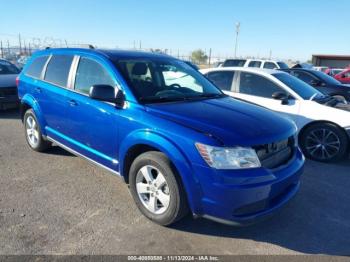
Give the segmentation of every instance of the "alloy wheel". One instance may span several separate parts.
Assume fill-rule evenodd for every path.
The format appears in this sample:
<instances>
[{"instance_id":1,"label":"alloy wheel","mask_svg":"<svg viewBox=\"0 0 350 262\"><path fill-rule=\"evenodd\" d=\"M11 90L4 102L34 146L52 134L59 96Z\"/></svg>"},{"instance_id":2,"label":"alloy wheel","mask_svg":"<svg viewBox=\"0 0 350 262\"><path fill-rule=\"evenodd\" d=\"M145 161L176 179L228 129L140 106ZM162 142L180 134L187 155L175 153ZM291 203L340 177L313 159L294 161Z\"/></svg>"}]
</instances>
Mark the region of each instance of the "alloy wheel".
<instances>
[{"instance_id":1,"label":"alloy wheel","mask_svg":"<svg viewBox=\"0 0 350 262\"><path fill-rule=\"evenodd\" d=\"M317 129L312 131L307 135L306 140L306 148L312 157L323 160L329 159L333 157L339 153L341 145L340 139L339 139L338 135L331 130L325 128Z\"/></svg>"},{"instance_id":2,"label":"alloy wheel","mask_svg":"<svg viewBox=\"0 0 350 262\"><path fill-rule=\"evenodd\" d=\"M150 165L146 165L141 168L138 172L136 178L136 190L139 198L146 209L151 213L159 215L164 213L168 209L170 201L170 196L169 187L165 178L163 174L155 167Z\"/></svg>"},{"instance_id":3,"label":"alloy wheel","mask_svg":"<svg viewBox=\"0 0 350 262\"><path fill-rule=\"evenodd\" d=\"M34 148L38 146L39 140L39 133L38 126L34 117L30 115L30 116L27 117L26 122L26 132L29 144Z\"/></svg>"}]
</instances>

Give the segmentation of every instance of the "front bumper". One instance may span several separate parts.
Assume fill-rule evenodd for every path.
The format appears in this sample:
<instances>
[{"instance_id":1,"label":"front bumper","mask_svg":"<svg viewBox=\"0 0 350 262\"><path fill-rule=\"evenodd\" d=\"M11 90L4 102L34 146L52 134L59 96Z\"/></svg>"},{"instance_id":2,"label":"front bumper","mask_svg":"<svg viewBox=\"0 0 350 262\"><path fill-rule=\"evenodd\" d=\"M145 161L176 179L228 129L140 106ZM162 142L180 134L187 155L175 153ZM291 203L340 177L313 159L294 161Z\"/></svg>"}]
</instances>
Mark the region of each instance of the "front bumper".
<instances>
[{"instance_id":1,"label":"front bumper","mask_svg":"<svg viewBox=\"0 0 350 262\"><path fill-rule=\"evenodd\" d=\"M348 128L345 128L346 133L347 132L349 138L350 140L350 127L346 127Z\"/></svg>"},{"instance_id":2,"label":"front bumper","mask_svg":"<svg viewBox=\"0 0 350 262\"><path fill-rule=\"evenodd\" d=\"M300 175L302 174L304 165L304 157L299 149L297 149L293 158L287 164L276 169L270 170L263 168L240 170L216 170L203 166L195 166L200 182L203 195L201 202L201 207L200 211L197 215L217 221L222 223L234 225L245 225L255 223L271 215L276 211L287 203L297 192L300 186Z\"/></svg>"}]
</instances>

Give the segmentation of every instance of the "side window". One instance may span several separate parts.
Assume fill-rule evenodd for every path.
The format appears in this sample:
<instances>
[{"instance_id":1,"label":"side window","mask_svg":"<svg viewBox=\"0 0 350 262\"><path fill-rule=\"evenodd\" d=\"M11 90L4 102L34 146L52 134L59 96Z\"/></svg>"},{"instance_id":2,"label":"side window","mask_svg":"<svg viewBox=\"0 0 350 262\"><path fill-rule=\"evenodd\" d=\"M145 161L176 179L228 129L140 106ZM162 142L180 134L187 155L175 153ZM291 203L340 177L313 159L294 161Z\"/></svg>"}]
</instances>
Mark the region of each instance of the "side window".
<instances>
[{"instance_id":1,"label":"side window","mask_svg":"<svg viewBox=\"0 0 350 262\"><path fill-rule=\"evenodd\" d=\"M292 71L292 75L309 84L313 81L311 80L315 80L317 79L310 74L304 72L298 71Z\"/></svg>"},{"instance_id":2,"label":"side window","mask_svg":"<svg viewBox=\"0 0 350 262\"><path fill-rule=\"evenodd\" d=\"M263 68L268 69L275 69L279 67L274 63L272 62L265 62Z\"/></svg>"},{"instance_id":3,"label":"side window","mask_svg":"<svg viewBox=\"0 0 350 262\"><path fill-rule=\"evenodd\" d=\"M248 67L253 67L260 68L261 64L261 62L259 61L250 61L248 65Z\"/></svg>"},{"instance_id":4,"label":"side window","mask_svg":"<svg viewBox=\"0 0 350 262\"><path fill-rule=\"evenodd\" d=\"M243 94L245 94L262 97L268 98L272 98L272 94L276 92L283 92L282 88L281 88L270 80L258 75L242 72L240 76L239 92Z\"/></svg>"},{"instance_id":5,"label":"side window","mask_svg":"<svg viewBox=\"0 0 350 262\"><path fill-rule=\"evenodd\" d=\"M349 78L350 76L350 71L346 72L345 71L344 76L345 78Z\"/></svg>"},{"instance_id":6,"label":"side window","mask_svg":"<svg viewBox=\"0 0 350 262\"><path fill-rule=\"evenodd\" d=\"M234 71L216 71L218 72L213 72L209 73L207 77L218 87L223 90L231 91L231 88L234 75Z\"/></svg>"},{"instance_id":7,"label":"side window","mask_svg":"<svg viewBox=\"0 0 350 262\"><path fill-rule=\"evenodd\" d=\"M49 82L55 84L59 86L66 87L67 85L68 77L73 58L73 56L67 55L54 55L50 60L49 64L48 64L44 79Z\"/></svg>"},{"instance_id":8,"label":"side window","mask_svg":"<svg viewBox=\"0 0 350 262\"><path fill-rule=\"evenodd\" d=\"M42 71L45 64L47 62L48 56L42 56L34 59L32 63L31 63L26 71L26 74L33 77L38 78L42 77L41 76Z\"/></svg>"},{"instance_id":9,"label":"side window","mask_svg":"<svg viewBox=\"0 0 350 262\"><path fill-rule=\"evenodd\" d=\"M107 71L102 65L95 61L85 57L81 57L79 63L76 74L75 81L74 89L80 92L85 94L89 94L90 87L94 85L106 85L115 86L115 83L110 75Z\"/></svg>"}]
</instances>

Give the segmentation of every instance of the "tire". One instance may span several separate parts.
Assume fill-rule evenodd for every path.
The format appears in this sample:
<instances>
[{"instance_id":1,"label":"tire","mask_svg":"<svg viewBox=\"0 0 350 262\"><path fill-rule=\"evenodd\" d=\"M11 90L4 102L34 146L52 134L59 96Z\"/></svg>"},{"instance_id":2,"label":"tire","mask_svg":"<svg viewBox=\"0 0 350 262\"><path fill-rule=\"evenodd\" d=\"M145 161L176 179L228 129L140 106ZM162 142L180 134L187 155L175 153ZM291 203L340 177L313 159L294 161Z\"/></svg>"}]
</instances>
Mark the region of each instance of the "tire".
<instances>
[{"instance_id":1,"label":"tire","mask_svg":"<svg viewBox=\"0 0 350 262\"><path fill-rule=\"evenodd\" d=\"M42 152L48 149L51 145L48 141L44 140L42 135L41 128L33 110L32 109L28 109L25 113L23 119L25 135L27 143L33 151Z\"/></svg>"},{"instance_id":2,"label":"tire","mask_svg":"<svg viewBox=\"0 0 350 262\"><path fill-rule=\"evenodd\" d=\"M347 136L345 132L338 127L330 123L316 123L306 128L300 135L299 140L300 146L305 156L310 159L317 161L324 162L334 162L343 159L348 150L349 141Z\"/></svg>"},{"instance_id":3,"label":"tire","mask_svg":"<svg viewBox=\"0 0 350 262\"><path fill-rule=\"evenodd\" d=\"M139 209L147 218L156 223L165 226L171 225L185 216L188 212L188 207L185 193L180 179L170 161L163 153L155 151L151 151L142 154L135 159L132 163L129 174L130 190L136 204Z\"/></svg>"}]
</instances>

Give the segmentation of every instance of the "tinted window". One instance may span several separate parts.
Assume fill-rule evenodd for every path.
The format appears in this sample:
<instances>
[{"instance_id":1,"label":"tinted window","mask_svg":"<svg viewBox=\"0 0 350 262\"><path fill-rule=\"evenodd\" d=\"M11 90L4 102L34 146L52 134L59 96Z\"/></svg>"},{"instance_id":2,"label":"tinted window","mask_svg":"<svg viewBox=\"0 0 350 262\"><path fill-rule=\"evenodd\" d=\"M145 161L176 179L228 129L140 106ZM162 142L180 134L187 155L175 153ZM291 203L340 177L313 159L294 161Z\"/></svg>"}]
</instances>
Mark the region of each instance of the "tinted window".
<instances>
[{"instance_id":1,"label":"tinted window","mask_svg":"<svg viewBox=\"0 0 350 262\"><path fill-rule=\"evenodd\" d=\"M64 87L66 87L69 73L71 65L73 58L73 56L63 55L54 55L50 60L45 75L45 80L51 83Z\"/></svg>"},{"instance_id":2,"label":"tinted window","mask_svg":"<svg viewBox=\"0 0 350 262\"><path fill-rule=\"evenodd\" d=\"M26 72L27 75L37 78L40 78L43 68L48 58L48 56L42 56L40 57L34 59L34 60L29 66Z\"/></svg>"},{"instance_id":3,"label":"tinted window","mask_svg":"<svg viewBox=\"0 0 350 262\"><path fill-rule=\"evenodd\" d=\"M333 85L337 85L341 83L334 78L320 71L312 70L314 76L318 78L325 82L325 83Z\"/></svg>"},{"instance_id":4,"label":"tinted window","mask_svg":"<svg viewBox=\"0 0 350 262\"><path fill-rule=\"evenodd\" d=\"M297 78L285 73L277 73L272 75L282 82L304 99L309 99L314 96L316 96L320 97L324 96L323 94L311 86L302 81Z\"/></svg>"},{"instance_id":5,"label":"tinted window","mask_svg":"<svg viewBox=\"0 0 350 262\"><path fill-rule=\"evenodd\" d=\"M258 75L247 73L242 72L240 76L240 79L239 92L245 94L251 95L268 98L272 98L272 94L276 92L283 92L283 90L278 86L270 80Z\"/></svg>"},{"instance_id":6,"label":"tinted window","mask_svg":"<svg viewBox=\"0 0 350 262\"><path fill-rule=\"evenodd\" d=\"M265 62L264 64L264 68L267 69L273 69L277 68L277 65L275 63L271 62Z\"/></svg>"},{"instance_id":7,"label":"tinted window","mask_svg":"<svg viewBox=\"0 0 350 262\"><path fill-rule=\"evenodd\" d=\"M231 89L234 73L233 71L220 71L218 72L212 72L208 74L208 78L218 87L223 90L225 90L230 91Z\"/></svg>"},{"instance_id":8,"label":"tinted window","mask_svg":"<svg viewBox=\"0 0 350 262\"><path fill-rule=\"evenodd\" d=\"M81 57L76 74L75 83L74 88L79 91L83 93L88 94L91 86L96 85L106 85L115 86L115 83L105 68L97 62L87 58Z\"/></svg>"},{"instance_id":9,"label":"tinted window","mask_svg":"<svg viewBox=\"0 0 350 262\"><path fill-rule=\"evenodd\" d=\"M279 64L280 69L288 69L289 68L287 64L283 62L277 62L278 66Z\"/></svg>"},{"instance_id":10,"label":"tinted window","mask_svg":"<svg viewBox=\"0 0 350 262\"><path fill-rule=\"evenodd\" d=\"M300 71L292 71L291 74L296 77L305 82L309 84L311 84L312 80L318 79L317 78L308 73Z\"/></svg>"},{"instance_id":11,"label":"tinted window","mask_svg":"<svg viewBox=\"0 0 350 262\"><path fill-rule=\"evenodd\" d=\"M16 66L5 60L0 60L0 75L11 74L18 74L20 72L19 70Z\"/></svg>"},{"instance_id":12,"label":"tinted window","mask_svg":"<svg viewBox=\"0 0 350 262\"><path fill-rule=\"evenodd\" d=\"M229 59L231 60L227 60L223 63L223 67L243 67L246 61L247 60L237 59Z\"/></svg>"},{"instance_id":13,"label":"tinted window","mask_svg":"<svg viewBox=\"0 0 350 262\"><path fill-rule=\"evenodd\" d=\"M253 67L260 68L261 64L261 62L259 61L250 61L248 65L248 67Z\"/></svg>"}]
</instances>

